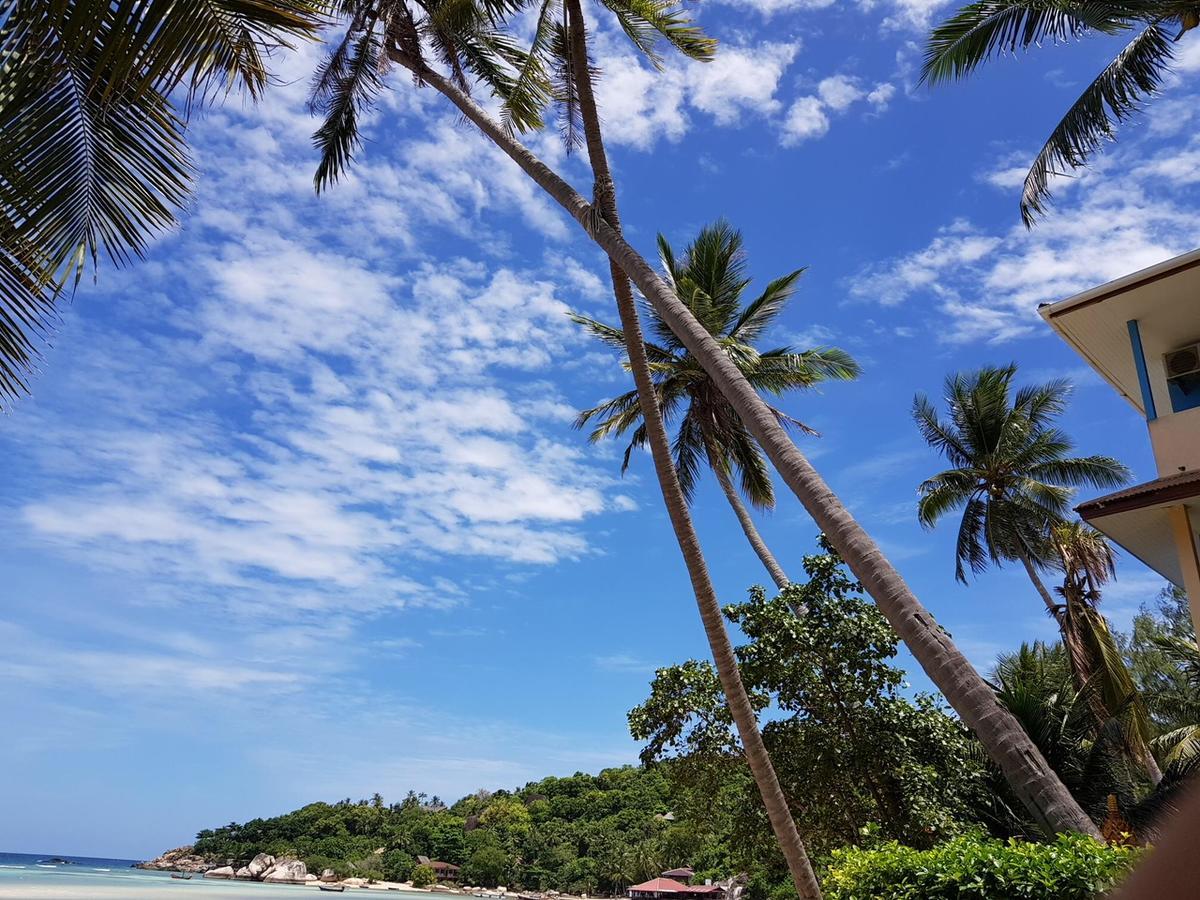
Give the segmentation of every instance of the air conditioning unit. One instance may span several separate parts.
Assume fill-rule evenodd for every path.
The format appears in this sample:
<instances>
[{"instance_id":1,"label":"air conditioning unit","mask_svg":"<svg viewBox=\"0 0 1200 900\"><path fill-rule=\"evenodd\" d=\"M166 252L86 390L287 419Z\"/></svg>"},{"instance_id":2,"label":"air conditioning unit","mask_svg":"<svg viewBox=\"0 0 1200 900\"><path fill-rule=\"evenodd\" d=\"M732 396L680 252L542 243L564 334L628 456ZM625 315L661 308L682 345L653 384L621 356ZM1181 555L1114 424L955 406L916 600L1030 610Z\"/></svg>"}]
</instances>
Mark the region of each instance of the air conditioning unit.
<instances>
[{"instance_id":1,"label":"air conditioning unit","mask_svg":"<svg viewBox=\"0 0 1200 900\"><path fill-rule=\"evenodd\" d=\"M1174 350L1164 355L1164 363L1168 380L1172 380L1188 376L1200 374L1200 343Z\"/></svg>"}]
</instances>

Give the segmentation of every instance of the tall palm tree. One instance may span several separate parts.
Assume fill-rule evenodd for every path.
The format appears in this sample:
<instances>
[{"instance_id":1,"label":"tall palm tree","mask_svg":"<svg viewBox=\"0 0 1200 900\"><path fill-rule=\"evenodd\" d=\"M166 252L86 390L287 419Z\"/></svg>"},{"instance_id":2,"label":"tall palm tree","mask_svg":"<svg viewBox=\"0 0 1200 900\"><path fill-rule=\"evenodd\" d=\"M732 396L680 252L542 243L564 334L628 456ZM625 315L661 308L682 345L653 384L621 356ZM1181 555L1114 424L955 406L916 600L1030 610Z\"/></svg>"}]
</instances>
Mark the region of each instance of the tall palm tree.
<instances>
[{"instance_id":1,"label":"tall palm tree","mask_svg":"<svg viewBox=\"0 0 1200 900\"><path fill-rule=\"evenodd\" d=\"M14 0L0 12L0 266L0 404L26 392L39 345L53 325L56 300L97 266L101 251L118 266L141 254L153 236L172 227L191 190L193 169L185 140L186 115L192 108L239 86L256 99L268 84L267 56L275 49L314 35L322 21L320 0L130 0L121 4L96 0Z\"/></svg>"},{"instance_id":2,"label":"tall palm tree","mask_svg":"<svg viewBox=\"0 0 1200 900\"><path fill-rule=\"evenodd\" d=\"M1128 754L1139 761L1155 785L1163 778L1150 747L1153 731L1149 714L1105 618L1100 612L1101 588L1115 576L1115 558L1111 547L1104 535L1078 520L1057 525L1051 529L1050 539L1064 574L1063 585L1057 589L1063 601L1054 612L1077 686L1088 691L1089 702L1098 723L1117 718L1126 724L1124 744Z\"/></svg>"},{"instance_id":3,"label":"tall palm tree","mask_svg":"<svg viewBox=\"0 0 1200 900\"><path fill-rule=\"evenodd\" d=\"M353 22L369 22L384 57L409 71L418 86L428 86L443 96L573 219L634 284L681 342L692 352L734 408L783 479L862 584L936 686L975 733L1040 827L1053 831L1077 831L1096 836L1100 834L1011 714L1000 705L990 687L915 595L889 560L795 445L766 404L716 342L656 272L601 211L600 203L591 203L514 136L510 122L497 121L452 78L428 65L419 49L423 34L412 11L399 11L383 19L380 14L353 15ZM364 78L365 89L354 95L354 108L369 103L376 84ZM345 116L348 133L341 146L356 147L355 116ZM719 617L705 616L706 629L723 628ZM352 93L351 87L339 87L340 93ZM348 154L338 164L348 164Z\"/></svg>"},{"instance_id":4,"label":"tall palm tree","mask_svg":"<svg viewBox=\"0 0 1200 900\"><path fill-rule=\"evenodd\" d=\"M541 62L538 42L554 34L552 58L557 61L556 93L565 110L565 135L571 144L577 123L581 126L594 178L595 207L588 214L592 228L602 219L619 237L620 227L615 188L607 160L592 86L584 20L579 0L565 0L566 23L553 31L544 24L556 4L543 4L533 51L524 59L509 57L487 14L466 16L460 3L449 20L439 1L418 0L423 17L415 19L411 8L402 2L359 8L341 44L332 52L316 83L317 104L327 107L326 123L318 133L327 148L317 175L318 189L343 167L357 138L356 128L346 127L338 109L355 110L365 92L358 90L358 62L365 56L376 74L379 70L376 27L390 43L388 54L446 94L461 97L460 108L484 115L465 93L462 67L451 66L451 81L432 71L422 58L421 39L430 40L448 62L463 59L503 101L505 125L498 131L510 140L512 129L539 124L539 103L555 95L550 82L538 74ZM800 898L820 900L819 884L764 745L754 711L745 690L703 554L671 457L663 419L653 388L647 352L629 280L614 261L609 264L623 335L658 480L732 715L746 748L746 755ZM658 33L702 59L711 51L712 43L702 39L662 0L624 0L617 16L639 47L652 47L652 36ZM512 77L501 68L506 62L517 71Z\"/></svg>"},{"instance_id":5,"label":"tall palm tree","mask_svg":"<svg viewBox=\"0 0 1200 900\"><path fill-rule=\"evenodd\" d=\"M961 510L955 553L955 577L965 585L968 569L976 573L1008 561L1020 561L1051 615L1058 605L1037 571L1053 562L1054 550L1047 538L1052 527L1066 521L1071 497L1077 487L1111 488L1127 482L1130 472L1117 460L1103 456L1071 457L1072 442L1053 422L1065 409L1071 389L1067 381L1057 380L1012 391L1016 365L952 374L944 382L948 419L942 419L933 403L923 394L914 398L913 417L923 438L954 466L924 481L919 487L918 517L923 527L932 528L947 514Z\"/></svg>"},{"instance_id":6,"label":"tall palm tree","mask_svg":"<svg viewBox=\"0 0 1200 900\"><path fill-rule=\"evenodd\" d=\"M1084 166L1090 157L1115 136L1116 127L1134 116L1157 91L1172 67L1175 43L1200 22L1200 11L1195 3L1164 0L1052 0L981 0L961 8L956 14L935 28L927 39L922 80L932 83L965 78L990 58L1049 43L1062 43L1091 35L1112 36L1136 31L1133 37L1084 90L1055 127L1034 160L1024 182L1020 206L1022 220L1030 227L1049 203L1051 177Z\"/></svg>"},{"instance_id":7,"label":"tall palm tree","mask_svg":"<svg viewBox=\"0 0 1200 900\"><path fill-rule=\"evenodd\" d=\"M956 545L956 577L965 584L968 567L975 572L1013 560L1020 561L1060 630L1079 691L1091 685L1088 696L1098 722L1121 716L1129 725L1128 748L1156 784L1162 777L1150 749L1151 724L1104 617L1098 611L1102 586L1116 573L1112 550L1101 533L1066 518L1074 486L1113 487L1129 479L1125 467L1108 456L1070 457L1071 441L1052 422L1065 410L1071 387L1062 380L1012 391L1015 365L949 376L945 387L949 419L941 419L932 403L923 395L914 399L914 416L923 437L955 466L921 483L918 517L930 529L949 512L962 509ZM1057 602L1038 573L1041 567L1062 571L1064 578Z\"/></svg>"},{"instance_id":8,"label":"tall palm tree","mask_svg":"<svg viewBox=\"0 0 1200 900\"><path fill-rule=\"evenodd\" d=\"M851 379L860 374L858 364L846 353L833 347L797 351L787 345L760 352L752 345L780 314L793 295L803 268L771 281L759 295L743 307L742 298L750 283L742 235L725 221L705 227L679 258L662 235L658 237L661 261L669 284L756 388L776 396L832 379ZM774 507L774 488L762 450L693 355L680 342L651 307L644 310L657 343L646 343L659 405L668 419L679 418L673 445L676 470L686 499L691 502L702 461L713 471L750 544L777 586L786 587L788 577L759 533L741 495L760 510ZM636 389L581 412L574 423L580 428L593 421L592 441L633 432L621 468L627 469L632 449L646 446L646 432ZM624 350L624 333L619 329L577 314L571 317L604 343ZM775 409L779 422L813 433L805 424Z\"/></svg>"}]
</instances>

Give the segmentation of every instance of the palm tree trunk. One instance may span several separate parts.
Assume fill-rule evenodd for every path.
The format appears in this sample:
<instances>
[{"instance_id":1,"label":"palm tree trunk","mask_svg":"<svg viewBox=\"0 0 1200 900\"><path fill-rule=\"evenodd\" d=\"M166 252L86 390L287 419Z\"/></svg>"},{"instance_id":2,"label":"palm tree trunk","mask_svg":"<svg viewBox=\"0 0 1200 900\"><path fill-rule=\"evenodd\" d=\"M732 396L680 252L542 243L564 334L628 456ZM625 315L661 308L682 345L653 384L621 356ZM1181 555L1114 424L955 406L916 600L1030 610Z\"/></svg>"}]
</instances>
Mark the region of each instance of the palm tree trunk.
<instances>
[{"instance_id":1,"label":"palm tree trunk","mask_svg":"<svg viewBox=\"0 0 1200 900\"><path fill-rule=\"evenodd\" d=\"M1058 605L1053 598L1037 571L1028 554L1021 552L1019 557L1030 579L1046 606L1049 613L1058 621L1057 610Z\"/></svg>"},{"instance_id":2,"label":"palm tree trunk","mask_svg":"<svg viewBox=\"0 0 1200 900\"><path fill-rule=\"evenodd\" d=\"M1100 839L1099 832L1010 713L1000 705L991 689L912 592L904 580L786 434L770 410L715 341L640 254L615 229L596 215L587 201L449 80L393 47L388 50L390 57L445 96L559 205L566 210L628 276L719 387L798 499L844 560L930 678L978 738L1036 821L1048 831L1078 831Z\"/></svg>"},{"instance_id":3,"label":"palm tree trunk","mask_svg":"<svg viewBox=\"0 0 1200 900\"><path fill-rule=\"evenodd\" d=\"M659 484L685 561L718 675L748 761L799 896L805 900L821 900L821 889L761 736L756 717L743 684L729 637L677 474L653 382L631 285L624 272L610 259L610 271L628 354ZM580 0L566 0L571 55L589 159L593 172L595 201L602 218L619 235L620 225L615 188L604 147L600 120L594 97L588 56L586 30Z\"/></svg>"},{"instance_id":4,"label":"palm tree trunk","mask_svg":"<svg viewBox=\"0 0 1200 900\"><path fill-rule=\"evenodd\" d=\"M751 516L731 480L728 472L717 461L711 464L719 483L743 530L750 545L763 564L778 589L782 589L790 583L784 571L761 536Z\"/></svg>"}]
</instances>

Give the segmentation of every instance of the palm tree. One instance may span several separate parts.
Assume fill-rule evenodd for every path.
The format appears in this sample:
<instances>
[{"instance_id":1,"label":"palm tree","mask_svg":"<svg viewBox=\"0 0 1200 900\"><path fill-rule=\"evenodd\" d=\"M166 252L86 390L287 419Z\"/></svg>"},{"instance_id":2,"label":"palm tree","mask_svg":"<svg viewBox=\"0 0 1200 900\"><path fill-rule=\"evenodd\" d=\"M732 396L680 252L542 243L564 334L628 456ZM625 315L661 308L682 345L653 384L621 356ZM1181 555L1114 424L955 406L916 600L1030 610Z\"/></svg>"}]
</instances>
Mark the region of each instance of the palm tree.
<instances>
[{"instance_id":1,"label":"palm tree","mask_svg":"<svg viewBox=\"0 0 1200 900\"><path fill-rule=\"evenodd\" d=\"M786 346L759 352L753 345L784 309L804 269L796 270L770 282L761 294L743 308L742 297L749 284L742 234L723 221L704 228L679 259L663 236L659 236L660 257L670 285L757 389L779 396L789 390L811 387L826 379L852 379L860 373L857 363L846 353L833 347L798 351ZM658 342L647 344L658 402L667 417L680 419L673 443L675 466L686 500L692 500L702 461L713 471L750 544L779 589L787 585L787 576L759 533L741 495L760 510L774 507L774 488L762 450L693 355L678 340L652 308L643 311ZM621 468L627 469L632 449L645 446L646 434L636 389L581 412L574 423L580 428L593 421L592 441L633 432ZM625 348L622 330L577 314L571 317L602 341L619 349ZM801 422L775 409L779 422L813 433ZM741 490L732 481L736 472Z\"/></svg>"},{"instance_id":2,"label":"palm tree","mask_svg":"<svg viewBox=\"0 0 1200 900\"><path fill-rule=\"evenodd\" d=\"M1017 652L999 656L992 677L1000 700L1017 718L1082 805L1099 821L1106 815L1109 795L1116 795L1121 812L1141 838L1151 838L1161 822L1175 810L1181 788L1186 788L1200 764L1200 759L1168 759L1165 774L1148 792L1143 789L1126 761L1128 724L1122 710L1105 719L1096 719L1093 700L1095 685L1077 686L1068 650L1061 645L1036 642L1032 645L1023 644Z\"/></svg>"},{"instance_id":3,"label":"palm tree","mask_svg":"<svg viewBox=\"0 0 1200 900\"><path fill-rule=\"evenodd\" d=\"M1075 487L1111 488L1127 482L1130 473L1120 462L1105 456L1069 457L1073 443L1052 423L1065 409L1071 388L1067 381L1057 380L1012 391L1016 365L950 375L944 384L949 417L943 421L930 399L919 394L913 402L913 417L923 438L954 466L924 481L919 488L918 520L929 529L950 512L961 510L955 553L955 577L965 585L968 568L975 573L1007 561L1020 561L1051 615L1058 605L1037 572L1054 560L1054 551L1047 537L1052 526L1065 522Z\"/></svg>"},{"instance_id":4,"label":"palm tree","mask_svg":"<svg viewBox=\"0 0 1200 900\"><path fill-rule=\"evenodd\" d=\"M1066 518L1073 486L1112 487L1128 479L1126 467L1109 457L1068 457L1072 444L1052 423L1064 410L1071 388L1062 380L1012 391L1015 365L950 376L945 384L950 419L942 420L928 397L916 397L913 414L923 437L955 466L921 483L918 517L927 529L952 510L962 509L955 552L957 579L965 583L967 567L978 573L989 565L1018 559L1059 627L1079 691L1092 684L1088 697L1100 723L1121 715L1129 724L1128 752L1141 761L1155 784L1162 778L1148 745L1152 734L1149 719L1103 615L1098 610L1102 586L1116 574L1112 549L1100 532ZM1058 569L1065 576L1057 602L1038 573L1039 567Z\"/></svg>"},{"instance_id":5,"label":"palm tree","mask_svg":"<svg viewBox=\"0 0 1200 900\"><path fill-rule=\"evenodd\" d=\"M1089 690L1089 702L1098 723L1119 717L1126 723L1125 747L1130 756L1140 761L1154 785L1162 781L1162 774L1150 748L1153 730L1148 712L1105 618L1098 610L1102 587L1115 576L1115 557L1105 536L1079 521L1057 524L1051 531L1050 537L1064 574L1063 586L1057 589L1063 601L1054 611L1077 687Z\"/></svg>"},{"instance_id":6,"label":"palm tree","mask_svg":"<svg viewBox=\"0 0 1200 900\"><path fill-rule=\"evenodd\" d=\"M176 225L176 214L189 197L194 172L185 141L186 115L192 108L239 86L256 99L268 84L267 55L299 38L311 38L322 23L319 0L131 0L122 4L92 0L14 0L0 16L0 282L0 403L26 392L40 344L52 326L57 298L80 281L90 264L94 271L101 251L118 266L141 254L153 236Z\"/></svg>"},{"instance_id":7,"label":"palm tree","mask_svg":"<svg viewBox=\"0 0 1200 900\"><path fill-rule=\"evenodd\" d=\"M421 47L424 26L402 0L389 0L388 11L352 13L352 22L371 29L373 38L359 41L410 72L418 86L429 86L443 96L571 217L638 289L681 342L691 351L728 400L783 479L862 584L930 678L980 740L1040 827L1053 831L1078 831L1096 836L1100 835L1013 717L1000 705L991 689L915 595L879 548L795 445L766 404L716 342L645 259L624 238L612 221L513 135L511 117L504 124L492 116L451 78L426 64ZM342 83L337 91L352 97L355 110L370 101L379 79L360 77L361 91ZM356 146L355 115L345 115L343 140L330 144L352 149ZM720 618L705 614L704 621L711 639L722 626ZM331 168L336 172L350 161L348 151ZM504 84L499 81L491 89L503 99ZM652 456L662 453L651 433ZM630 356L636 377L639 366L635 352ZM625 328L636 348L636 334ZM605 183L595 165L596 180ZM656 457L656 470L664 477Z\"/></svg>"},{"instance_id":8,"label":"palm tree","mask_svg":"<svg viewBox=\"0 0 1200 900\"><path fill-rule=\"evenodd\" d=\"M1157 91L1172 67L1175 42L1200 22L1200 11L1194 3L1163 0L1132 0L1093 2L1089 0L983 0L967 5L934 29L927 40L922 80L932 83L964 78L993 57L1048 43L1060 43L1091 35L1109 36L1137 32L1086 88L1055 127L1034 160L1024 182L1020 210L1025 225L1031 226L1049 203L1051 177L1080 167L1115 134L1116 127L1136 115Z\"/></svg>"},{"instance_id":9,"label":"palm tree","mask_svg":"<svg viewBox=\"0 0 1200 900\"><path fill-rule=\"evenodd\" d=\"M1186 678L1187 692L1175 692L1173 717L1184 722L1155 738L1154 745L1164 753L1166 765L1181 764L1197 765L1200 761L1200 649L1194 641L1187 640L1176 635L1158 635L1152 641L1163 654L1177 665Z\"/></svg>"},{"instance_id":10,"label":"palm tree","mask_svg":"<svg viewBox=\"0 0 1200 900\"><path fill-rule=\"evenodd\" d=\"M581 124L594 179L595 206L589 212L589 224L595 228L601 218L619 237L620 227L614 183L608 166L592 84L584 21L579 0L565 0L566 24L552 29L548 25L555 3L543 4L533 50L523 59L511 54L485 12L466 16L460 3L448 17L440 1L417 0L424 16L419 22L404 2L357 9L347 34L318 76L315 93L317 105L327 108L326 123L318 133L326 151L317 174L318 189L343 168L358 137L352 118L347 128L344 110L355 111L362 98L375 89L380 59L393 58L455 100L477 125L484 114L466 95L462 66L451 65L456 78L448 80L428 67L422 57L422 38L431 41L446 61L463 60L503 101L506 127L496 128L510 142L512 129L540 124L539 105L555 93L539 74L543 42L557 65L556 94L565 111L567 145L574 139L576 122ZM800 897L811 900L821 898L819 885L759 732L756 716L745 690L695 529L671 457L663 420L653 388L647 353L629 279L613 261L610 270L624 337L658 480L732 714L746 748L746 755ZM618 18L639 47L652 48L656 33L701 59L711 53L712 45L660 0L625 0L618 8ZM377 23L390 45L381 57ZM510 63L518 74L509 77L500 66ZM360 75L364 58L372 74Z\"/></svg>"}]
</instances>

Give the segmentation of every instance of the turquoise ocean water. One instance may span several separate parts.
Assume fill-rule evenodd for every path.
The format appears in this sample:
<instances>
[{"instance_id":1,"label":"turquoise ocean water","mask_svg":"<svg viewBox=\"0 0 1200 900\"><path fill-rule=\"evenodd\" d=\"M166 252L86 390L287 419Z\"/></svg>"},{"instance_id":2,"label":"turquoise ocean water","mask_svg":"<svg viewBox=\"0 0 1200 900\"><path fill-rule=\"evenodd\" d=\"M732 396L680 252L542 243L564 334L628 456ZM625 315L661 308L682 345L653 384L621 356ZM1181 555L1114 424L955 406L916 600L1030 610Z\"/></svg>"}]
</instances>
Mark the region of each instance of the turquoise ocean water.
<instances>
[{"instance_id":1,"label":"turquoise ocean water","mask_svg":"<svg viewBox=\"0 0 1200 900\"><path fill-rule=\"evenodd\" d=\"M190 897L219 900L296 900L297 896L329 897L336 895L319 892L315 886L290 886L207 880L198 875L191 880L173 880L168 874L131 869L132 860L101 859L60 855L56 858L70 860L69 866L47 862L56 854L37 855L0 853L0 898L7 900L116 900L123 897L133 900L186 900ZM398 896L397 892L348 890L342 895L375 893L391 897ZM429 893L402 892L410 900L418 896L428 900Z\"/></svg>"}]
</instances>

